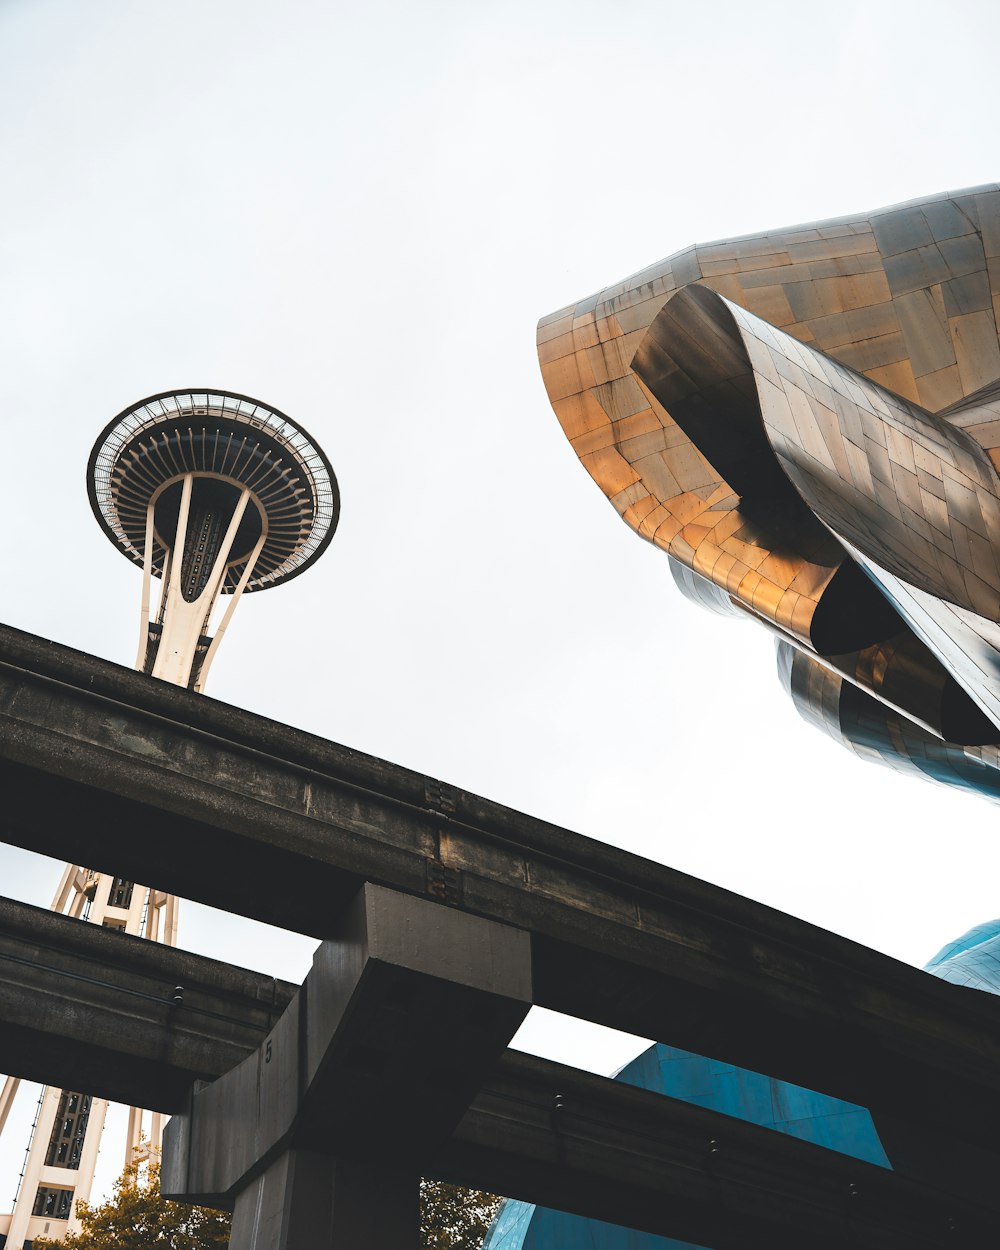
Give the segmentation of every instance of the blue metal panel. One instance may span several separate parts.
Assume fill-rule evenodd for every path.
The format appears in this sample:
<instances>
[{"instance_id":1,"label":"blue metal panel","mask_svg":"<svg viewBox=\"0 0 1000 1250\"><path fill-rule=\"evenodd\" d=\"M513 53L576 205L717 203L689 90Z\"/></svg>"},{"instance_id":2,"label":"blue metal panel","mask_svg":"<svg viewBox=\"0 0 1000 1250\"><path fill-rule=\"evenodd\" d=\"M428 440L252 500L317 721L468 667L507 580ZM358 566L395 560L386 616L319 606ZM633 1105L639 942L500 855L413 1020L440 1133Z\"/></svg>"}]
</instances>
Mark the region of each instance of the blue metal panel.
<instances>
[{"instance_id":1,"label":"blue metal panel","mask_svg":"<svg viewBox=\"0 0 1000 1250\"><path fill-rule=\"evenodd\" d=\"M945 946L927 965L928 971L950 982L975 988L994 993L1000 993L1000 918L975 927L961 938Z\"/></svg>"}]
</instances>

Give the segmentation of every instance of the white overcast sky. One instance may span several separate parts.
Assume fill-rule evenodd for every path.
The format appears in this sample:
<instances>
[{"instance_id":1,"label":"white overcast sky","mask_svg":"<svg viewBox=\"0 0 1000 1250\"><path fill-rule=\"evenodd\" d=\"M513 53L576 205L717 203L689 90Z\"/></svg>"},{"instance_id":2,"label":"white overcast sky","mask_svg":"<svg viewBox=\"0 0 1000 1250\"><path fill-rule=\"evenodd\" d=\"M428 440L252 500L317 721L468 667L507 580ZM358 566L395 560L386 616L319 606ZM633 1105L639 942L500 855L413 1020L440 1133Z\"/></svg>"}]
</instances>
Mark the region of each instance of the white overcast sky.
<instances>
[{"instance_id":1,"label":"white overcast sky","mask_svg":"<svg viewBox=\"0 0 1000 1250\"><path fill-rule=\"evenodd\" d=\"M219 0L0 0L0 409L4 446L2 621L127 665L134 657L140 573L111 548L90 515L83 475L94 437L121 408L160 389L210 385L249 393L299 419L327 451L342 485L342 522L328 553L302 579L244 600L211 675L208 693L706 878L918 965L974 923L1000 914L1000 839L994 807L861 763L800 721L776 681L772 644L764 630L701 613L674 589L665 558L626 528L579 464L548 406L533 351L536 319L689 244L866 209L997 178L996 4L852 1L837 4L563 0L370 0L365 4ZM186 905L181 945L296 980L306 973L312 943ZM637 1043L541 1018L522 1044L602 1071L625 1061ZM0 893L47 905L59 871L55 862L0 846ZM28 1096L0 1146L0 1208L10 1201L33 1107ZM118 1142L101 1154L104 1184L118 1167Z\"/></svg>"}]
</instances>

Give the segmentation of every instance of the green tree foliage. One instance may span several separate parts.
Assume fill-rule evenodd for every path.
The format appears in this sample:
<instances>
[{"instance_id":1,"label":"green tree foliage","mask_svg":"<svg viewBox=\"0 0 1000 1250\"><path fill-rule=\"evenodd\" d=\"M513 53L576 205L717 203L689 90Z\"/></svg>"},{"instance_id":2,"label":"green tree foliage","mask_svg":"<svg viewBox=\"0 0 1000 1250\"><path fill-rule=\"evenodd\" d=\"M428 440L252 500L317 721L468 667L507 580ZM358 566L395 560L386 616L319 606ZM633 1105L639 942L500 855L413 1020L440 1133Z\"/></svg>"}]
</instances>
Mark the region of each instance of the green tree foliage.
<instances>
[{"instance_id":1,"label":"green tree foliage","mask_svg":"<svg viewBox=\"0 0 1000 1250\"><path fill-rule=\"evenodd\" d=\"M100 1205L78 1204L81 1232L56 1241L35 1238L34 1250L227 1250L232 1219L228 1213L169 1201L161 1196L159 1184L160 1164L156 1160L147 1165L135 1162L116 1183L112 1197ZM423 1179L420 1188L420 1229L422 1250L479 1250L501 1198L436 1181Z\"/></svg>"},{"instance_id":2,"label":"green tree foliage","mask_svg":"<svg viewBox=\"0 0 1000 1250\"><path fill-rule=\"evenodd\" d=\"M480 1250L487 1231L501 1201L499 1197L424 1178L421 1182L420 1204L421 1250Z\"/></svg>"},{"instance_id":3,"label":"green tree foliage","mask_svg":"<svg viewBox=\"0 0 1000 1250\"><path fill-rule=\"evenodd\" d=\"M61 1250L227 1250L232 1217L227 1213L168 1201L160 1195L160 1163L154 1160L145 1165L137 1161L129 1166L115 1185L112 1197L97 1206L79 1201L77 1211L82 1227L80 1232L57 1241L35 1238L32 1245L37 1250L57 1247Z\"/></svg>"}]
</instances>

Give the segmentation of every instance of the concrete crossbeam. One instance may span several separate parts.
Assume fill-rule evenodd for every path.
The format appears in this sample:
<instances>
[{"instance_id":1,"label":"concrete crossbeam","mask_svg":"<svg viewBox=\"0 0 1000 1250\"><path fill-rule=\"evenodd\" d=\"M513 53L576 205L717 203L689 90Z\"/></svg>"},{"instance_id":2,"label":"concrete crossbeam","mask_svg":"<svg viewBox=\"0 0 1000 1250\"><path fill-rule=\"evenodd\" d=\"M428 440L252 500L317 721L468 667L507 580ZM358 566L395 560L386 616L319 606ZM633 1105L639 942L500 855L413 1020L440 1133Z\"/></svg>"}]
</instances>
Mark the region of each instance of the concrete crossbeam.
<instances>
[{"instance_id":1,"label":"concrete crossbeam","mask_svg":"<svg viewBox=\"0 0 1000 1250\"><path fill-rule=\"evenodd\" d=\"M333 933L339 913L364 879L449 902L458 909L517 925L532 934L533 998L540 1005L733 1062L971 1141L992 1144L992 1124L1000 1115L1000 1001L935 979L813 926L692 878L389 764L13 630L0 627L0 780L6 803L0 837L65 858L85 841L97 865L220 907L323 937ZM133 837L137 826L159 836Z\"/></svg>"},{"instance_id":2,"label":"concrete crossbeam","mask_svg":"<svg viewBox=\"0 0 1000 1250\"><path fill-rule=\"evenodd\" d=\"M276 1026L253 1055L217 1082L194 1092L188 1110L172 1119L165 1135L162 1192L185 1201L245 1205L247 1184L289 1149L323 1153L409 1169L414 1176L429 1147L446 1142L529 1011L531 989L530 938L522 931L384 888L366 884L342 917L338 935L318 948L310 975Z\"/></svg>"}]
</instances>

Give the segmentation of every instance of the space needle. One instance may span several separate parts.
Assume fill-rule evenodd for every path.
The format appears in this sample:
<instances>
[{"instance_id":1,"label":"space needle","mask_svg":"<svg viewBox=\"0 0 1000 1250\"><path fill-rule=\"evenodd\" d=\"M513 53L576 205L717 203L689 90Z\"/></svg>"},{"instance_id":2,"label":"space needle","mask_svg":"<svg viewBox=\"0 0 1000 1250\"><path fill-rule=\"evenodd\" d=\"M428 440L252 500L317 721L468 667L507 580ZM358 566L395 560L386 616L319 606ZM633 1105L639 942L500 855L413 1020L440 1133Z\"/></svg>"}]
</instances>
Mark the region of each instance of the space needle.
<instances>
[{"instance_id":1,"label":"space needle","mask_svg":"<svg viewBox=\"0 0 1000 1250\"><path fill-rule=\"evenodd\" d=\"M241 596L273 587L305 571L328 547L339 518L339 492L330 462L304 429L277 410L245 395L208 388L195 388L156 394L120 413L100 434L90 457L86 480L93 512L110 541L142 570L136 669L156 678L200 692ZM75 1228L74 1202L90 1198L107 1101L82 1092L46 1087L41 1094L13 1213L0 1217L1 1244L18 1247L38 1236L58 1238ZM162 891L78 864L67 864L51 908L85 921L174 945L177 939L178 900ZM141 1108L130 1109L124 1163L161 1144L161 1117L154 1113L146 1126ZM9 1076L0 1092L0 1132L5 1122L19 1082Z\"/></svg>"}]
</instances>

